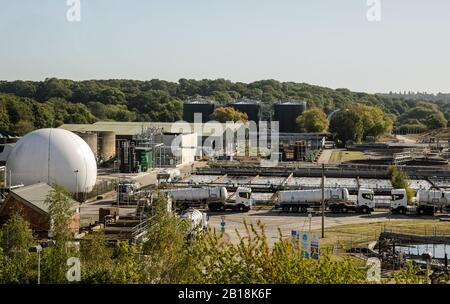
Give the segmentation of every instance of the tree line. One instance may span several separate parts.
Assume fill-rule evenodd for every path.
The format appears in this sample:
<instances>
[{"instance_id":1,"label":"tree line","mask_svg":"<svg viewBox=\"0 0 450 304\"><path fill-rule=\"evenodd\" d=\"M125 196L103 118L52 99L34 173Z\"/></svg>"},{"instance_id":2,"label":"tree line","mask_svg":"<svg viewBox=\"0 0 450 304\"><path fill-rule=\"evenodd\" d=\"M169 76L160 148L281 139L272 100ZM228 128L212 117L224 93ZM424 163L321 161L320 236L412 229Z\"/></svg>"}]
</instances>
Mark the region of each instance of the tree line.
<instances>
[{"instance_id":1,"label":"tree line","mask_svg":"<svg viewBox=\"0 0 450 304\"><path fill-rule=\"evenodd\" d=\"M180 79L177 83L155 79L147 81L129 80L99 80L77 81L53 78L49 78L42 81L0 81L0 128L8 129L22 134L32 129L46 127L56 127L64 123L90 123L101 120L126 121L151 121L172 122L182 119L183 101L201 96L215 101L221 106L234 99L247 98L261 101L263 116L268 117L275 102L281 99L307 100L308 108L320 108L327 115L339 109L346 111L356 104L378 107L382 112L390 115L394 121L394 128L427 130L446 126L450 115L450 106L447 99L441 100L409 99L405 96L370 94L351 91L347 89L332 89L303 83L281 82L274 80L263 80L250 83L234 82L222 79L210 80L196 80Z\"/></svg>"}]
</instances>

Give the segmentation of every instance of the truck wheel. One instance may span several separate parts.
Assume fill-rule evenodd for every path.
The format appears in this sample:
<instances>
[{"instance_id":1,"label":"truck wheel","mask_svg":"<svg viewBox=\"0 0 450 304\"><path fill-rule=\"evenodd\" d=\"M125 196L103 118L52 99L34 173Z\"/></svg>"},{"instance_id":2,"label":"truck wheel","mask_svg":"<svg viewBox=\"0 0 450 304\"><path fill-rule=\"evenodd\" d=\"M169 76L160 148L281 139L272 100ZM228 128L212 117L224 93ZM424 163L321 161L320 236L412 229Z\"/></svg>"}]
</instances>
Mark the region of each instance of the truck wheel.
<instances>
[{"instance_id":1,"label":"truck wheel","mask_svg":"<svg viewBox=\"0 0 450 304\"><path fill-rule=\"evenodd\" d=\"M399 208L398 210L398 214L402 215L406 214L406 209L402 207L403 208Z\"/></svg>"},{"instance_id":2,"label":"truck wheel","mask_svg":"<svg viewBox=\"0 0 450 304\"><path fill-rule=\"evenodd\" d=\"M239 205L238 207L238 211L242 213L243 211L244 213L244 208L245 210L244 205Z\"/></svg>"},{"instance_id":3,"label":"truck wheel","mask_svg":"<svg viewBox=\"0 0 450 304\"><path fill-rule=\"evenodd\" d=\"M303 213L307 213L307 207L305 206L301 206L300 210L302 214Z\"/></svg>"},{"instance_id":4,"label":"truck wheel","mask_svg":"<svg viewBox=\"0 0 450 304\"><path fill-rule=\"evenodd\" d=\"M369 214L370 212L369 208L365 206L364 205L361 209L361 212L364 214Z\"/></svg>"},{"instance_id":5,"label":"truck wheel","mask_svg":"<svg viewBox=\"0 0 450 304\"><path fill-rule=\"evenodd\" d=\"M298 213L299 209L298 206L293 206L292 208L292 212L297 213Z\"/></svg>"},{"instance_id":6,"label":"truck wheel","mask_svg":"<svg viewBox=\"0 0 450 304\"><path fill-rule=\"evenodd\" d=\"M418 211L418 214L422 216L423 215L425 215L425 211L424 208L418 208L417 213Z\"/></svg>"},{"instance_id":7,"label":"truck wheel","mask_svg":"<svg viewBox=\"0 0 450 304\"><path fill-rule=\"evenodd\" d=\"M282 212L288 213L290 208L288 207L290 206L283 206L282 208Z\"/></svg>"},{"instance_id":8,"label":"truck wheel","mask_svg":"<svg viewBox=\"0 0 450 304\"><path fill-rule=\"evenodd\" d=\"M343 206L341 209L343 213L348 213L348 207L347 206Z\"/></svg>"}]
</instances>

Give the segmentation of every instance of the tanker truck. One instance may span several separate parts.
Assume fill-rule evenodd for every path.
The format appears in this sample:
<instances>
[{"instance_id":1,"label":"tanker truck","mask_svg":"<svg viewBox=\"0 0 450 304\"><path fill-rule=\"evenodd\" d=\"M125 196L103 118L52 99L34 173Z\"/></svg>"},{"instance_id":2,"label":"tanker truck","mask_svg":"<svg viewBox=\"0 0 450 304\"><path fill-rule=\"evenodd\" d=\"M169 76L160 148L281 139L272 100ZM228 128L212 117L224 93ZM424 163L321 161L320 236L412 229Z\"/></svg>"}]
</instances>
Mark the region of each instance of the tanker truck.
<instances>
[{"instance_id":1,"label":"tanker truck","mask_svg":"<svg viewBox=\"0 0 450 304\"><path fill-rule=\"evenodd\" d=\"M356 202L349 199L349 190L345 188L337 188L335 189L324 189L324 202L331 212L336 213L347 213L351 211L359 213L369 214L373 211L375 206L374 199L374 191L367 189L359 189ZM297 212L306 213L309 208L320 208L322 201L322 189L314 189L310 190L279 191L276 196L276 208L281 208L283 212Z\"/></svg>"},{"instance_id":2,"label":"tanker truck","mask_svg":"<svg viewBox=\"0 0 450 304\"><path fill-rule=\"evenodd\" d=\"M248 212L250 209L253 201L251 197L252 191L250 188L240 187L237 188L234 199L229 199L227 189L224 187L191 187L189 188L170 189L162 190L172 196L172 201L177 204L175 205L182 209L186 209L190 207L208 207L210 211L221 211L230 210L242 212Z\"/></svg>"},{"instance_id":3,"label":"tanker truck","mask_svg":"<svg viewBox=\"0 0 450 304\"><path fill-rule=\"evenodd\" d=\"M189 236L195 236L197 232L201 232L206 230L208 226L208 219L207 214L202 212L197 209L192 208L188 208L188 209L183 211L180 215L181 219L187 222L188 226L188 232Z\"/></svg>"},{"instance_id":4,"label":"tanker truck","mask_svg":"<svg viewBox=\"0 0 450 304\"><path fill-rule=\"evenodd\" d=\"M419 215L429 215L434 216L436 212L440 211L441 213L450 209L450 192L435 189L425 190L418 190L416 197L414 197L412 201L412 205L408 205L408 199L407 194L405 189L393 189L391 193L391 212L397 214L417 213Z\"/></svg>"}]
</instances>

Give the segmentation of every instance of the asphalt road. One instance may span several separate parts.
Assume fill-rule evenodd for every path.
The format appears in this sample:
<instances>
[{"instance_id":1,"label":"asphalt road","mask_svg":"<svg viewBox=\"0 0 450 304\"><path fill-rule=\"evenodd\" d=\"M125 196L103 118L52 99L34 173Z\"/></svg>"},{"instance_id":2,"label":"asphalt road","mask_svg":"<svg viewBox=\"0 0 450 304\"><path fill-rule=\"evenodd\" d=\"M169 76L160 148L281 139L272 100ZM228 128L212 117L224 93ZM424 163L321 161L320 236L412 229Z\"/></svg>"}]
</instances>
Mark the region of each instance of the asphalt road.
<instances>
[{"instance_id":1,"label":"asphalt road","mask_svg":"<svg viewBox=\"0 0 450 304\"><path fill-rule=\"evenodd\" d=\"M278 211L268 211L270 210L258 211L252 210L247 213L209 213L209 226L219 232L221 228L222 217L224 218L225 224L225 233L232 243L238 243L238 237L235 231L237 230L242 235L246 235L244 221L248 224L256 224L259 219L264 225L267 238L271 246L279 237L279 228L284 236L290 236L292 230L308 231L309 227L309 219L307 215L301 214L285 214ZM325 219L325 228L335 227L341 225L367 223L414 219L406 217L390 217L388 212L375 212L370 215L348 214L342 214L336 215L330 214L326 214ZM311 220L311 230L321 229L322 219L320 215L314 215Z\"/></svg>"}]
</instances>

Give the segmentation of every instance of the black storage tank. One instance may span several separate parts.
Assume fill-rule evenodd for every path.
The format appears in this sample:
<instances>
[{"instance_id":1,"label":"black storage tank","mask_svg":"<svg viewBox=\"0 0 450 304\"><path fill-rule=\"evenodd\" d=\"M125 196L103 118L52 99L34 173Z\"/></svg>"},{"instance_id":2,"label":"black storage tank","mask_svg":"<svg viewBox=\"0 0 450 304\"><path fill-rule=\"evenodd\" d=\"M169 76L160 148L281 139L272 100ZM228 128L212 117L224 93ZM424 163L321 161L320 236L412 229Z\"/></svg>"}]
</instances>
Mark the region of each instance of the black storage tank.
<instances>
[{"instance_id":1,"label":"black storage tank","mask_svg":"<svg viewBox=\"0 0 450 304\"><path fill-rule=\"evenodd\" d=\"M194 100L185 100L183 107L183 120L190 123L194 123L194 114L199 112L202 116L202 122L207 122L211 120L210 115L215 111L215 105L212 101L200 99L196 99Z\"/></svg>"},{"instance_id":2,"label":"black storage tank","mask_svg":"<svg viewBox=\"0 0 450 304\"><path fill-rule=\"evenodd\" d=\"M273 121L279 121L279 133L298 133L298 128L296 122L297 117L301 115L306 109L306 101L300 101L289 100L285 101L280 101L274 105L274 116Z\"/></svg>"},{"instance_id":3,"label":"black storage tank","mask_svg":"<svg viewBox=\"0 0 450 304\"><path fill-rule=\"evenodd\" d=\"M249 121L253 121L258 124L260 120L261 116L261 107L258 101L251 100L247 99L241 99L243 100L236 101L228 104L229 107L233 107L236 110L247 114L248 118Z\"/></svg>"}]
</instances>

